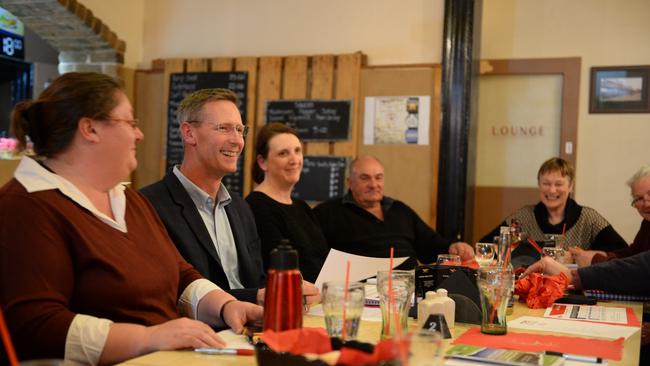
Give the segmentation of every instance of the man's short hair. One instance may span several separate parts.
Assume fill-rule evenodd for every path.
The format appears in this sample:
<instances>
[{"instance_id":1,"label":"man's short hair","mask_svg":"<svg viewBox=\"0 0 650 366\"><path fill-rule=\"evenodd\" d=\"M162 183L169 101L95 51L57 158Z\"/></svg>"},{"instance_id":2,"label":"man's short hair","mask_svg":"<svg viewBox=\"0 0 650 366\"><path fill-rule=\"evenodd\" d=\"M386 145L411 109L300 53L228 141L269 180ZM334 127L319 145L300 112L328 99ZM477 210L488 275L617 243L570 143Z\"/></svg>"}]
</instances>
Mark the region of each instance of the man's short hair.
<instances>
[{"instance_id":1,"label":"man's short hair","mask_svg":"<svg viewBox=\"0 0 650 366\"><path fill-rule=\"evenodd\" d=\"M360 156L352 160L352 161L349 166L349 168L348 177L352 177L354 169L357 163L361 160L368 159L372 159L379 163L383 168L383 163L377 158L373 156L369 155L363 155L365 156Z\"/></svg>"},{"instance_id":2,"label":"man's short hair","mask_svg":"<svg viewBox=\"0 0 650 366\"><path fill-rule=\"evenodd\" d=\"M180 104L177 110L177 120L179 124L185 121L201 121L202 117L201 112L204 105L208 103L223 100L232 102L237 105L237 96L231 90L222 88L213 88L209 89L201 89L190 94L185 97Z\"/></svg>"}]
</instances>

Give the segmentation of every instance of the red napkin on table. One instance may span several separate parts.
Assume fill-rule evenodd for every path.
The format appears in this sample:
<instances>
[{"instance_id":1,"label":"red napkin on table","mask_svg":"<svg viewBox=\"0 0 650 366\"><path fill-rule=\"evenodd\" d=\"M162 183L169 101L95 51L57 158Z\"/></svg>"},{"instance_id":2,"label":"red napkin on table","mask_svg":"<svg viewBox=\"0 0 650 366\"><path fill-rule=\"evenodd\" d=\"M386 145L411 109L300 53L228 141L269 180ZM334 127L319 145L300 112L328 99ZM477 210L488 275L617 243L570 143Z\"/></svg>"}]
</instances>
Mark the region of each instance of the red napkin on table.
<instances>
[{"instance_id":1,"label":"red napkin on table","mask_svg":"<svg viewBox=\"0 0 650 366\"><path fill-rule=\"evenodd\" d=\"M294 354L303 354L307 353L318 354L322 354L332 351L330 339L324 328L303 328L279 332L268 330L263 332L261 338L268 347L276 352L288 352ZM408 357L408 351L409 345L407 339L400 342L388 339L380 342L376 345L372 354L366 353L356 349L343 347L336 365L345 365L352 366L377 364L382 361L400 359Z\"/></svg>"},{"instance_id":2,"label":"red napkin on table","mask_svg":"<svg viewBox=\"0 0 650 366\"><path fill-rule=\"evenodd\" d=\"M515 287L515 294L519 295L520 302L525 302L529 308L546 308L553 304L558 299L562 297L568 285L568 277L563 273L552 276L545 276L539 273L531 273L528 277L517 279Z\"/></svg>"},{"instance_id":3,"label":"red napkin on table","mask_svg":"<svg viewBox=\"0 0 650 366\"><path fill-rule=\"evenodd\" d=\"M269 348L276 352L288 352L294 354L312 353L319 354L326 353L332 351L330 338L324 328L315 328L305 327L305 328L289 330L280 332L276 332L271 330L267 330L262 333L261 338Z\"/></svg>"},{"instance_id":4,"label":"red napkin on table","mask_svg":"<svg viewBox=\"0 0 650 366\"><path fill-rule=\"evenodd\" d=\"M451 343L453 344L464 344L485 347L516 350L532 352L551 351L597 357L614 360L622 360L623 346L625 339L623 337L613 340L594 339L572 336L566 336L542 334L524 333L509 331L504 335L497 336L482 334L479 328L473 326Z\"/></svg>"}]
</instances>

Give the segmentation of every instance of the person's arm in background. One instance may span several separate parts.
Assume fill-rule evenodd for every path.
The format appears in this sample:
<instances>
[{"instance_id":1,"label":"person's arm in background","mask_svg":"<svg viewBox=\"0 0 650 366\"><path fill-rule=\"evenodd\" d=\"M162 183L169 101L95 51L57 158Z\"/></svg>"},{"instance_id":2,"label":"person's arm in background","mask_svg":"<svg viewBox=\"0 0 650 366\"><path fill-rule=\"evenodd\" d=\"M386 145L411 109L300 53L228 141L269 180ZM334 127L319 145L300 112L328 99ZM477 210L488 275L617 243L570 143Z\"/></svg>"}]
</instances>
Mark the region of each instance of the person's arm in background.
<instances>
[{"instance_id":1,"label":"person's arm in background","mask_svg":"<svg viewBox=\"0 0 650 366\"><path fill-rule=\"evenodd\" d=\"M583 250L577 247L569 249L573 258L579 267L583 267L598 263L605 262L617 258L624 258L639 253L644 250L649 249L647 244L642 246L637 241L643 229L643 224L632 245L628 246L623 239L605 219L598 215L597 219L605 223L605 226L596 235L590 244L590 250ZM644 249L641 247L647 247Z\"/></svg>"},{"instance_id":2,"label":"person's arm in background","mask_svg":"<svg viewBox=\"0 0 650 366\"><path fill-rule=\"evenodd\" d=\"M641 253L627 258L614 260L574 270L570 270L565 266L548 257L544 257L539 261L528 267L524 275L527 275L534 272L540 272L549 275L555 275L563 272L577 289L597 289L616 293L636 295L650 295L650 281L646 281L650 274L650 251L646 251Z\"/></svg>"},{"instance_id":3,"label":"person's arm in background","mask_svg":"<svg viewBox=\"0 0 650 366\"><path fill-rule=\"evenodd\" d=\"M645 251L650 250L650 221L643 220L632 244L628 247L604 253L605 254L595 254L590 263L593 264L602 262L618 258L625 258Z\"/></svg>"},{"instance_id":4,"label":"person's arm in background","mask_svg":"<svg viewBox=\"0 0 650 366\"><path fill-rule=\"evenodd\" d=\"M617 259L583 268L579 268L577 271L584 289L598 289L610 292L637 295L650 295L650 281L646 280L650 277L650 251L646 251L626 258Z\"/></svg>"},{"instance_id":5,"label":"person's arm in background","mask_svg":"<svg viewBox=\"0 0 650 366\"><path fill-rule=\"evenodd\" d=\"M589 249L591 250L609 252L628 248L628 244L616 231L610 224L600 230L592 242Z\"/></svg>"}]
</instances>

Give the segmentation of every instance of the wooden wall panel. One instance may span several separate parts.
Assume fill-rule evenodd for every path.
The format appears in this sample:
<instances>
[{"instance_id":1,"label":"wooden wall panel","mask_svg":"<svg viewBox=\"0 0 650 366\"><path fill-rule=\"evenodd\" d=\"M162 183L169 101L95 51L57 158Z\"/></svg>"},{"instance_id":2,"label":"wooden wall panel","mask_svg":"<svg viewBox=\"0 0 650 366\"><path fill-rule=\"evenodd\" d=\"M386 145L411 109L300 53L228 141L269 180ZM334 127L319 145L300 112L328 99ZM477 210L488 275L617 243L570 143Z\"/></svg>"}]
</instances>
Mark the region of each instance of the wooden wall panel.
<instances>
[{"instance_id":1,"label":"wooden wall panel","mask_svg":"<svg viewBox=\"0 0 650 366\"><path fill-rule=\"evenodd\" d=\"M441 91L442 69L440 65L435 65L433 70L434 78L434 91L431 109L432 116L430 130L430 143L433 147L431 151L431 205L430 224L435 230L437 221L437 204L438 180L439 168L438 170L439 154L440 129L441 123Z\"/></svg>"},{"instance_id":2,"label":"wooden wall panel","mask_svg":"<svg viewBox=\"0 0 650 366\"><path fill-rule=\"evenodd\" d=\"M185 71L188 72L203 72L208 71L208 61L209 60L201 58L203 59L190 59L186 60L186 64Z\"/></svg>"},{"instance_id":3,"label":"wooden wall panel","mask_svg":"<svg viewBox=\"0 0 650 366\"><path fill-rule=\"evenodd\" d=\"M283 57L245 57L237 58L225 57L211 58L154 60L153 65L154 70L160 73L158 102L145 98L152 108L159 108L158 122L166 127L167 117L167 103L169 91L169 74L181 72L226 71L248 71L248 88L247 123L250 129L244 154L244 196L253 188L249 171L254 159L253 154L255 133L258 128L265 123L265 109L267 101L286 99L315 99L324 100L333 99L352 100L351 123L351 137L350 141L322 142L305 142L305 152L314 155L334 155L356 157L358 132L358 104L360 68L365 64L365 56L360 52L348 55L289 56ZM166 128L155 129L151 126L151 131L144 131L146 135L154 137L158 143L149 145L158 151L146 153L147 161L153 156L160 156L157 162L148 162L143 176L149 177L151 166L159 172L158 179L164 175L164 148L166 141ZM146 119L155 113L148 111L144 113ZM142 88L147 90L149 81L144 81ZM151 178L140 178L145 181ZM147 105L139 108L146 109Z\"/></svg>"},{"instance_id":4,"label":"wooden wall panel","mask_svg":"<svg viewBox=\"0 0 650 366\"><path fill-rule=\"evenodd\" d=\"M257 110L256 115L257 115L256 126L260 126L266 123L265 118L265 106L267 101L280 99L281 95L282 73L282 69L283 59L280 57L261 57L259 61L258 90Z\"/></svg>"},{"instance_id":5,"label":"wooden wall panel","mask_svg":"<svg viewBox=\"0 0 650 366\"><path fill-rule=\"evenodd\" d=\"M310 97L312 99L332 99L333 97L334 74L335 58L333 55L312 56L312 65ZM306 148L306 153L312 155L329 155L333 149L333 144L328 142L311 142Z\"/></svg>"},{"instance_id":6,"label":"wooden wall panel","mask_svg":"<svg viewBox=\"0 0 650 366\"><path fill-rule=\"evenodd\" d=\"M153 183L162 178L160 161L164 158L164 142L166 138L166 110L160 109L160 102L163 98L163 71L153 72L138 71L135 78L136 90L134 105L140 128L143 132L145 137L138 145L137 150L138 167L133 174L133 188L138 189Z\"/></svg>"},{"instance_id":7,"label":"wooden wall panel","mask_svg":"<svg viewBox=\"0 0 650 366\"><path fill-rule=\"evenodd\" d=\"M293 57L286 57L284 60L282 87L282 99L303 99L307 98L307 57L303 56L295 56Z\"/></svg>"},{"instance_id":8,"label":"wooden wall panel","mask_svg":"<svg viewBox=\"0 0 650 366\"><path fill-rule=\"evenodd\" d=\"M484 187L476 186L475 192L473 225L474 231L470 243L474 243L493 229L508 215L522 207L522 202L529 204L536 204L539 200L539 190L535 187L531 188L523 187Z\"/></svg>"},{"instance_id":9,"label":"wooden wall panel","mask_svg":"<svg viewBox=\"0 0 650 366\"><path fill-rule=\"evenodd\" d=\"M436 111L436 95L435 86L440 84L439 66L431 65L427 66L412 66L373 68L365 68L361 71L360 100L364 100L365 96L431 96L431 113L429 121L430 131L430 140L429 145L383 144L364 145L361 127L363 122L359 120L358 141L358 155L369 155L374 156L381 160L384 166L386 176L384 190L386 195L394 197L404 202L417 212L420 217L434 227L435 222L429 219L435 217L436 207L436 189L433 185L437 180L438 160L434 159L439 149L439 143L436 124ZM365 112L365 105L361 103L359 117L363 116Z\"/></svg>"},{"instance_id":10,"label":"wooden wall panel","mask_svg":"<svg viewBox=\"0 0 650 366\"><path fill-rule=\"evenodd\" d=\"M212 58L210 64L211 66L210 71L217 72L225 72L232 71L233 69L233 59L231 58Z\"/></svg>"},{"instance_id":11,"label":"wooden wall panel","mask_svg":"<svg viewBox=\"0 0 650 366\"><path fill-rule=\"evenodd\" d=\"M163 146L158 168L160 173L160 177L164 176L165 172L166 159L165 152L166 136L167 116L170 81L170 74L175 73L181 73L185 71L185 59L166 59L164 60L155 60L153 63L154 69L158 69L163 71L163 76L162 97L161 102L159 105L161 109L161 117L162 115L161 123L165 126L161 137Z\"/></svg>"},{"instance_id":12,"label":"wooden wall panel","mask_svg":"<svg viewBox=\"0 0 650 366\"><path fill-rule=\"evenodd\" d=\"M135 70L133 69L120 66L117 70L117 74L119 79L123 82L123 86L125 93L129 100L133 103L135 98Z\"/></svg>"},{"instance_id":13,"label":"wooden wall panel","mask_svg":"<svg viewBox=\"0 0 650 366\"><path fill-rule=\"evenodd\" d=\"M365 58L362 53L358 52L357 53L348 55L341 55L337 57L337 62L335 92L334 99L341 100L352 100L351 125L351 137L349 141L342 141L334 143L333 155L340 156L348 156L357 157L357 142L360 136L359 115L359 84L361 67L365 62Z\"/></svg>"},{"instance_id":14,"label":"wooden wall panel","mask_svg":"<svg viewBox=\"0 0 650 366\"><path fill-rule=\"evenodd\" d=\"M244 189L243 193L245 197L250 192L252 185L252 178L250 172L250 168L253 161L254 140L256 129L255 120L256 122L256 98L258 71L258 61L256 57L243 57L235 59L235 71L245 71L248 73L247 110L247 121L244 122L249 126L249 133L246 138L246 146L244 152Z\"/></svg>"}]
</instances>

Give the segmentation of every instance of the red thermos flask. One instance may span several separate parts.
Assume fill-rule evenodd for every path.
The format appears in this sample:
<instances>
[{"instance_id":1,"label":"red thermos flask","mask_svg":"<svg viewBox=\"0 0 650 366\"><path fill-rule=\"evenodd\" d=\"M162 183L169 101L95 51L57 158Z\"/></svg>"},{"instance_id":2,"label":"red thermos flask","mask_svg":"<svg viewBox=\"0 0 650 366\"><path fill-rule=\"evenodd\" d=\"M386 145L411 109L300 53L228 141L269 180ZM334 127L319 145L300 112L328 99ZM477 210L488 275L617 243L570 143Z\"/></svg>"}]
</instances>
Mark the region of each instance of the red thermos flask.
<instances>
[{"instance_id":1,"label":"red thermos flask","mask_svg":"<svg viewBox=\"0 0 650 366\"><path fill-rule=\"evenodd\" d=\"M303 309L302 288L302 277L298 267L298 255L296 250L288 244L288 240L282 240L280 244L270 252L270 264L266 284L264 308L264 319L263 326L264 330L282 331L291 329L302 328Z\"/></svg>"}]
</instances>

